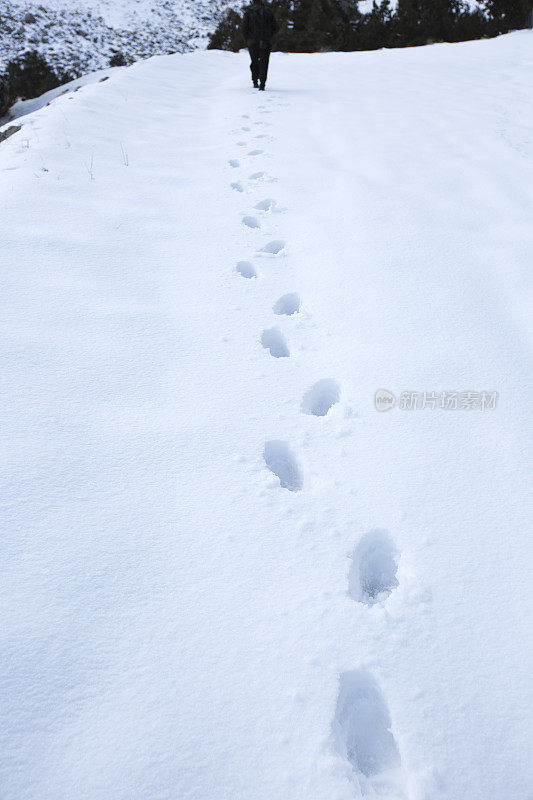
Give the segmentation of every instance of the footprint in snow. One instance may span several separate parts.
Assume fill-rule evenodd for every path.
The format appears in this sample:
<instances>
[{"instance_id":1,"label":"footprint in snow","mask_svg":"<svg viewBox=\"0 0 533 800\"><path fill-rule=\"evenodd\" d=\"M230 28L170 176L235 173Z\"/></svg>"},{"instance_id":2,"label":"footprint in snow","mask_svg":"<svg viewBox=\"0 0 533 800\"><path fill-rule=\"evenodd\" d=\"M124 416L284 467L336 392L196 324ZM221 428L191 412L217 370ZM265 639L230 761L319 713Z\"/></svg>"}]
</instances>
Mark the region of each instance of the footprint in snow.
<instances>
[{"instance_id":1,"label":"footprint in snow","mask_svg":"<svg viewBox=\"0 0 533 800\"><path fill-rule=\"evenodd\" d=\"M240 129L244 132L249 132L251 130L250 127L246 126L244 126Z\"/></svg>"},{"instance_id":2,"label":"footprint in snow","mask_svg":"<svg viewBox=\"0 0 533 800\"><path fill-rule=\"evenodd\" d=\"M304 414L318 416L326 416L333 405L337 404L340 400L340 389L338 385L334 380L325 379L317 382L307 391L303 398L301 407Z\"/></svg>"},{"instance_id":3,"label":"footprint in snow","mask_svg":"<svg viewBox=\"0 0 533 800\"><path fill-rule=\"evenodd\" d=\"M240 167L240 162L236 159L232 159L228 161L229 166L233 167L231 168L236 168Z\"/></svg>"},{"instance_id":4,"label":"footprint in snow","mask_svg":"<svg viewBox=\"0 0 533 800\"><path fill-rule=\"evenodd\" d=\"M250 175L249 178L250 181L263 181L269 183L273 183L277 181L277 179L272 177L263 171L259 171Z\"/></svg>"},{"instance_id":5,"label":"footprint in snow","mask_svg":"<svg viewBox=\"0 0 533 800\"><path fill-rule=\"evenodd\" d=\"M281 240L275 240L266 244L261 250L262 252L274 255L278 255L284 251L286 245L285 241Z\"/></svg>"},{"instance_id":6,"label":"footprint in snow","mask_svg":"<svg viewBox=\"0 0 533 800\"><path fill-rule=\"evenodd\" d=\"M264 454L265 463L269 469L279 480L281 487L293 492L301 491L303 487L303 477L297 461L288 444L282 441L269 441L265 443Z\"/></svg>"},{"instance_id":7,"label":"footprint in snow","mask_svg":"<svg viewBox=\"0 0 533 800\"><path fill-rule=\"evenodd\" d=\"M256 156L260 155L264 153L264 151L260 149L256 149L251 151L248 153L248 156Z\"/></svg>"},{"instance_id":8,"label":"footprint in snow","mask_svg":"<svg viewBox=\"0 0 533 800\"><path fill-rule=\"evenodd\" d=\"M251 262L243 261L237 263L236 267L236 271L243 277L248 279L252 279L257 277L257 273L254 267Z\"/></svg>"},{"instance_id":9,"label":"footprint in snow","mask_svg":"<svg viewBox=\"0 0 533 800\"><path fill-rule=\"evenodd\" d=\"M255 205L255 209L267 212L274 210L277 204L275 200L269 198L261 201Z\"/></svg>"},{"instance_id":10,"label":"footprint in snow","mask_svg":"<svg viewBox=\"0 0 533 800\"><path fill-rule=\"evenodd\" d=\"M251 216L246 216L242 218L242 223L247 227L254 229L260 228L260 224L259 222L255 217Z\"/></svg>"},{"instance_id":11,"label":"footprint in snow","mask_svg":"<svg viewBox=\"0 0 533 800\"><path fill-rule=\"evenodd\" d=\"M231 188L235 190L235 191L242 192L244 191L242 184L239 182L234 182L232 183L231 184Z\"/></svg>"},{"instance_id":12,"label":"footprint in snow","mask_svg":"<svg viewBox=\"0 0 533 800\"><path fill-rule=\"evenodd\" d=\"M290 316L296 313L300 310L301 304L300 296L296 293L289 293L279 298L273 307L273 310L276 315L285 315Z\"/></svg>"},{"instance_id":13,"label":"footprint in snow","mask_svg":"<svg viewBox=\"0 0 533 800\"><path fill-rule=\"evenodd\" d=\"M278 327L269 328L264 330L261 337L261 345L270 352L271 356L278 358L286 358L290 356L290 352L286 341L282 333Z\"/></svg>"},{"instance_id":14,"label":"footprint in snow","mask_svg":"<svg viewBox=\"0 0 533 800\"><path fill-rule=\"evenodd\" d=\"M348 592L352 599L370 606L385 600L399 584L397 576L399 553L389 532L385 530L373 530L364 536L354 550L349 575L349 583Z\"/></svg>"},{"instance_id":15,"label":"footprint in snow","mask_svg":"<svg viewBox=\"0 0 533 800\"><path fill-rule=\"evenodd\" d=\"M388 706L378 685L372 675L365 670L359 669L341 674L339 691L333 727L335 746L338 754L349 762L358 778L358 787L363 775L374 790L380 787L386 789L386 796L405 797L398 783L401 761L397 745L391 730L392 723Z\"/></svg>"}]
</instances>

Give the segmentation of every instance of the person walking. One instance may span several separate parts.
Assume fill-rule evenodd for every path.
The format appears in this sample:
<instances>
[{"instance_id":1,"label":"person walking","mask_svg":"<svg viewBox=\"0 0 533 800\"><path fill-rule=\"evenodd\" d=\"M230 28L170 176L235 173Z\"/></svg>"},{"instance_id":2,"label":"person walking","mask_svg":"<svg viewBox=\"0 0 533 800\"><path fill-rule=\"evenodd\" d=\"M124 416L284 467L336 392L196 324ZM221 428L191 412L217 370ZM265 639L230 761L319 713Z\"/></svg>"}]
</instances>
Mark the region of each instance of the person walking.
<instances>
[{"instance_id":1,"label":"person walking","mask_svg":"<svg viewBox=\"0 0 533 800\"><path fill-rule=\"evenodd\" d=\"M251 6L247 7L244 14L243 31L250 55L251 61L250 67L254 86L264 92L267 78L272 39L278 29L278 24L271 9L264 0L252 0Z\"/></svg>"}]
</instances>

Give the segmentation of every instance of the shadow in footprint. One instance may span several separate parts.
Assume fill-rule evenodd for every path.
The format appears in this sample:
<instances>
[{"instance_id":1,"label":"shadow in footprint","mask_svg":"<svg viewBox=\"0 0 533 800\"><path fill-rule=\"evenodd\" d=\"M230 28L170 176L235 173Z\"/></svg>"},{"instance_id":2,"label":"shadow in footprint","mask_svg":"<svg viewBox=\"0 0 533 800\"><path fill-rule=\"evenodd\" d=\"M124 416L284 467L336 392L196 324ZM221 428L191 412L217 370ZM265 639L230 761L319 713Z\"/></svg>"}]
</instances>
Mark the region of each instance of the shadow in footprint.
<instances>
[{"instance_id":1,"label":"shadow in footprint","mask_svg":"<svg viewBox=\"0 0 533 800\"><path fill-rule=\"evenodd\" d=\"M392 773L400 768L400 757L396 742L391 731L391 718L386 702L374 678L366 670L354 670L340 675L340 686L333 729L337 753L349 761L355 772L370 779Z\"/></svg>"},{"instance_id":2,"label":"shadow in footprint","mask_svg":"<svg viewBox=\"0 0 533 800\"><path fill-rule=\"evenodd\" d=\"M354 550L349 575L349 583L348 594L357 602L361 602L370 606L386 599L399 584L397 574L399 553L389 532L385 530L373 530L364 536Z\"/></svg>"},{"instance_id":3,"label":"shadow in footprint","mask_svg":"<svg viewBox=\"0 0 533 800\"><path fill-rule=\"evenodd\" d=\"M251 216L246 216L242 218L242 223L247 227L255 229L260 228L260 222L255 217Z\"/></svg>"},{"instance_id":4,"label":"shadow in footprint","mask_svg":"<svg viewBox=\"0 0 533 800\"><path fill-rule=\"evenodd\" d=\"M290 316L296 313L300 310L301 304L300 296L296 293L289 293L278 299L278 301L273 305L273 310L276 315L285 315Z\"/></svg>"},{"instance_id":5,"label":"shadow in footprint","mask_svg":"<svg viewBox=\"0 0 533 800\"><path fill-rule=\"evenodd\" d=\"M249 279L256 278L257 274L255 268L250 262L242 261L237 263L236 267L236 271L243 277Z\"/></svg>"},{"instance_id":6,"label":"shadow in footprint","mask_svg":"<svg viewBox=\"0 0 533 800\"><path fill-rule=\"evenodd\" d=\"M248 156L257 156L263 154L264 151L260 149L256 149L251 151L248 153Z\"/></svg>"},{"instance_id":7,"label":"shadow in footprint","mask_svg":"<svg viewBox=\"0 0 533 800\"><path fill-rule=\"evenodd\" d=\"M268 179L267 173L263 171L259 171L259 172L254 173L249 176L249 180L257 181L260 180L268 180L272 181L272 179Z\"/></svg>"},{"instance_id":8,"label":"shadow in footprint","mask_svg":"<svg viewBox=\"0 0 533 800\"><path fill-rule=\"evenodd\" d=\"M265 462L270 471L278 477L280 482L281 487L293 492L299 492L303 487L303 477L299 466L295 457L287 443L282 441L270 441L265 444L264 455Z\"/></svg>"},{"instance_id":9,"label":"shadow in footprint","mask_svg":"<svg viewBox=\"0 0 533 800\"><path fill-rule=\"evenodd\" d=\"M267 212L275 209L276 205L276 201L272 199L268 198L256 204L255 207L257 210L261 210Z\"/></svg>"},{"instance_id":10,"label":"shadow in footprint","mask_svg":"<svg viewBox=\"0 0 533 800\"><path fill-rule=\"evenodd\" d=\"M242 184L239 182L235 182L231 183L231 188L234 190L242 193L244 190Z\"/></svg>"},{"instance_id":11,"label":"shadow in footprint","mask_svg":"<svg viewBox=\"0 0 533 800\"><path fill-rule=\"evenodd\" d=\"M232 159L228 161L229 166L233 167L231 168L236 168L240 167L240 162L236 159Z\"/></svg>"},{"instance_id":12,"label":"shadow in footprint","mask_svg":"<svg viewBox=\"0 0 533 800\"><path fill-rule=\"evenodd\" d=\"M284 358L290 356L290 352L286 341L281 331L276 327L264 330L261 337L261 343L265 349L268 349L271 355L276 358Z\"/></svg>"},{"instance_id":13,"label":"shadow in footprint","mask_svg":"<svg viewBox=\"0 0 533 800\"><path fill-rule=\"evenodd\" d=\"M301 406L303 413L316 416L326 416L333 405L337 404L340 400L340 390L339 386L334 380L328 379L323 379L314 384L306 393L303 398Z\"/></svg>"},{"instance_id":14,"label":"shadow in footprint","mask_svg":"<svg viewBox=\"0 0 533 800\"><path fill-rule=\"evenodd\" d=\"M262 248L261 247L261 252L269 253L270 254L277 255L282 252L285 248L285 241L281 240L275 240L268 243Z\"/></svg>"}]
</instances>

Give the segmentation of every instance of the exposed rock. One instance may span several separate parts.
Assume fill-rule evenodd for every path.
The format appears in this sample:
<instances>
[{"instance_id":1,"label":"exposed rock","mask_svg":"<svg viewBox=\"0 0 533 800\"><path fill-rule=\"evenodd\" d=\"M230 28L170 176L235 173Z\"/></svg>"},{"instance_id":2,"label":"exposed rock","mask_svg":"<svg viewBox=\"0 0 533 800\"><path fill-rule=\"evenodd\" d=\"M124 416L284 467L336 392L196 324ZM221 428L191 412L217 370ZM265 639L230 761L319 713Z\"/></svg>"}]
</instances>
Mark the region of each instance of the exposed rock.
<instances>
[{"instance_id":1,"label":"exposed rock","mask_svg":"<svg viewBox=\"0 0 533 800\"><path fill-rule=\"evenodd\" d=\"M20 125L13 125L2 131L0 131L0 144L14 134L21 130L22 126Z\"/></svg>"}]
</instances>

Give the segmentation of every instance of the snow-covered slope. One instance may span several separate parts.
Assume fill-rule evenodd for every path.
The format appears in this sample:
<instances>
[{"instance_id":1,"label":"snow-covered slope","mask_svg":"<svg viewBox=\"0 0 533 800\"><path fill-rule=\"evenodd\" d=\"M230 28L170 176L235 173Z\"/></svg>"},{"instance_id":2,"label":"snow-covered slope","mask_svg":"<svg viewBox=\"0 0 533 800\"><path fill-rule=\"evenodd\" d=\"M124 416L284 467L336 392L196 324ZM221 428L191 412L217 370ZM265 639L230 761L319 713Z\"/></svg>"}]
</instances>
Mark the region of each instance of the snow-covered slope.
<instances>
[{"instance_id":1,"label":"snow-covered slope","mask_svg":"<svg viewBox=\"0 0 533 800\"><path fill-rule=\"evenodd\" d=\"M57 70L80 73L105 68L114 53L121 52L129 59L137 60L156 54L185 51L206 44L208 35L214 30L220 14L227 8L243 6L244 0L120 0L81 0L73 6L71 0L2 0L0 11L0 67L27 49L38 49Z\"/></svg>"},{"instance_id":2,"label":"snow-covered slope","mask_svg":"<svg viewBox=\"0 0 533 800\"><path fill-rule=\"evenodd\" d=\"M112 56L120 51L129 61L172 52L184 52L207 44L209 34L213 32L222 13L229 8L240 9L248 0L82 0L74 5L67 0L4 0L0 8L0 68L11 59L30 49L38 49L57 70L78 75L107 67ZM364 0L359 5L361 11L366 13L372 9L372 0ZM469 3L473 8L479 4L474 0Z\"/></svg>"},{"instance_id":3,"label":"snow-covered slope","mask_svg":"<svg viewBox=\"0 0 533 800\"><path fill-rule=\"evenodd\" d=\"M0 790L3 800L368 800L530 800L531 563L531 284L533 155L531 93L533 35L524 32L489 41L374 53L274 56L268 93L250 90L246 56L207 52L154 58L80 89L23 118L22 130L0 145L2 213L2 349L5 531L2 536ZM385 414L374 410L374 394L381 389L394 393L399 403Z\"/></svg>"}]
</instances>

